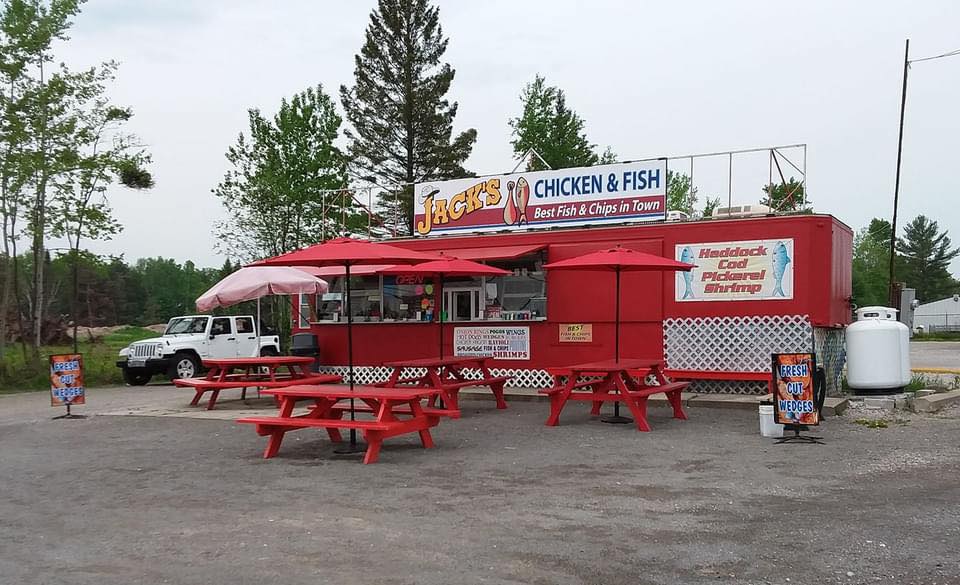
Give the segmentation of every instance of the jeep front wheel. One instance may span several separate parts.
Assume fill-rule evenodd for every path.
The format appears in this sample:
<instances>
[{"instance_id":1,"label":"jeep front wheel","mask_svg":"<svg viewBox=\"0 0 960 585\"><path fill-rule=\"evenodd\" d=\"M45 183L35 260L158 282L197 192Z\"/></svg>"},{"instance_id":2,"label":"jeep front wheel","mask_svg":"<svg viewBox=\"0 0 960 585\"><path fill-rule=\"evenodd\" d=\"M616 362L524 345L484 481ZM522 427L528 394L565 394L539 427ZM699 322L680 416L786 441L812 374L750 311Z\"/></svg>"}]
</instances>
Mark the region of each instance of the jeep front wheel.
<instances>
[{"instance_id":1,"label":"jeep front wheel","mask_svg":"<svg viewBox=\"0 0 960 585\"><path fill-rule=\"evenodd\" d=\"M122 372L124 382L132 386L143 386L150 382L152 375L145 373L136 373L124 368Z\"/></svg>"},{"instance_id":2,"label":"jeep front wheel","mask_svg":"<svg viewBox=\"0 0 960 585\"><path fill-rule=\"evenodd\" d=\"M170 379L175 379L179 378L184 379L197 377L200 373L200 363L196 356L189 353L179 353L174 356L170 369L169 375Z\"/></svg>"}]
</instances>

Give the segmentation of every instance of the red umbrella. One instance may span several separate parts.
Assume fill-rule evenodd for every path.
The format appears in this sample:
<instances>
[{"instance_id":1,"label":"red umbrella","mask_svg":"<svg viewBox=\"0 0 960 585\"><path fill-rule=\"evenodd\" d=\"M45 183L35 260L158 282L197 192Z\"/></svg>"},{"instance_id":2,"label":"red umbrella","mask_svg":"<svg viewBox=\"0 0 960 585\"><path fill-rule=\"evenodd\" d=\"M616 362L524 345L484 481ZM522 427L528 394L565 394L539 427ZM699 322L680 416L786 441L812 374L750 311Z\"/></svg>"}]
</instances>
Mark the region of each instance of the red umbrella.
<instances>
[{"instance_id":1,"label":"red umbrella","mask_svg":"<svg viewBox=\"0 0 960 585\"><path fill-rule=\"evenodd\" d=\"M348 362L349 384L352 391L354 385L352 340L352 322L350 276L350 267L357 265L379 265L423 262L434 259L438 256L365 240L344 237L330 240L295 251L259 261L253 265L282 266L343 266L345 270L345 310L347 317ZM356 446L356 430L351 428L351 446ZM351 420L354 420L354 404L351 398Z\"/></svg>"},{"instance_id":2,"label":"red umbrella","mask_svg":"<svg viewBox=\"0 0 960 585\"><path fill-rule=\"evenodd\" d=\"M441 303L438 320L440 332L440 358L443 359L443 312L442 307L444 278L454 276L501 276L511 274L510 271L467 260L463 260L450 256L446 256L441 253L441 259L421 263L414 266L396 266L383 270L380 274L391 275L417 275L434 276L439 278L439 288L438 293Z\"/></svg>"},{"instance_id":3,"label":"red umbrella","mask_svg":"<svg viewBox=\"0 0 960 585\"><path fill-rule=\"evenodd\" d=\"M617 246L615 248L589 253L581 256L546 264L545 269L595 270L606 271L614 271L616 275L615 326L615 360L619 362L620 312L620 272L625 271L688 271L696 267L694 265L655 255ZM615 416L608 422L629 422L629 419L619 416L619 402L615 402Z\"/></svg>"}]
</instances>

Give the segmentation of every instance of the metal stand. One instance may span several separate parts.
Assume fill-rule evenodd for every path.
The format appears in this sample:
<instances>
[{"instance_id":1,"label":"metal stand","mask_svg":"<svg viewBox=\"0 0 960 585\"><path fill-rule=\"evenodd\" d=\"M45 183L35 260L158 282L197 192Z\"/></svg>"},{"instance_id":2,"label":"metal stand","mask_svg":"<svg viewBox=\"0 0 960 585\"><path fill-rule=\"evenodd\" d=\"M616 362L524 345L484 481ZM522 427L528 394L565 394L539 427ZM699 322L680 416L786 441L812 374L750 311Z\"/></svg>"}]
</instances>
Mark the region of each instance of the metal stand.
<instances>
[{"instance_id":1,"label":"metal stand","mask_svg":"<svg viewBox=\"0 0 960 585\"><path fill-rule=\"evenodd\" d=\"M612 424L628 424L634 422L634 419L620 415L620 404L617 400L614 407L614 416L607 416L600 418L601 422Z\"/></svg>"},{"instance_id":2,"label":"metal stand","mask_svg":"<svg viewBox=\"0 0 960 585\"><path fill-rule=\"evenodd\" d=\"M615 314L616 318L615 333L615 361L619 363L619 338L620 316L620 276L621 268L617 266L615 272L616 275L615 280L616 284L615 293L616 297L615 302ZM601 422L612 424L628 424L635 421L631 418L620 415L620 401L614 402L614 416L601 417Z\"/></svg>"},{"instance_id":3,"label":"metal stand","mask_svg":"<svg viewBox=\"0 0 960 585\"><path fill-rule=\"evenodd\" d=\"M795 433L791 436L787 436L780 438L775 441L775 444L779 444L797 442L809 444L825 444L821 439L821 437L806 435L800 435L800 430L809 430L807 426L801 425L785 425L785 430L791 430Z\"/></svg>"},{"instance_id":4,"label":"metal stand","mask_svg":"<svg viewBox=\"0 0 960 585\"><path fill-rule=\"evenodd\" d=\"M83 419L87 418L86 415L79 415L71 413L71 403L66 403L67 410L66 414L61 415L53 417L52 416L52 420L65 419Z\"/></svg>"},{"instance_id":5,"label":"metal stand","mask_svg":"<svg viewBox=\"0 0 960 585\"><path fill-rule=\"evenodd\" d=\"M345 288L346 300L344 304L347 316L348 354L348 370L349 386L352 393L354 389L354 375L352 345L352 317L351 302L350 267L349 263L345 265ZM367 447L359 445L357 441L357 432L355 428L350 428L350 443L342 444L333 453L340 455L354 455L364 453ZM353 397L350 398L350 420L355 421L355 401Z\"/></svg>"},{"instance_id":6,"label":"metal stand","mask_svg":"<svg viewBox=\"0 0 960 585\"><path fill-rule=\"evenodd\" d=\"M361 445L356 442L345 442L347 443L342 443L332 452L337 455L350 456L364 454L367 449L366 445ZM356 440L354 436L354 441Z\"/></svg>"}]
</instances>

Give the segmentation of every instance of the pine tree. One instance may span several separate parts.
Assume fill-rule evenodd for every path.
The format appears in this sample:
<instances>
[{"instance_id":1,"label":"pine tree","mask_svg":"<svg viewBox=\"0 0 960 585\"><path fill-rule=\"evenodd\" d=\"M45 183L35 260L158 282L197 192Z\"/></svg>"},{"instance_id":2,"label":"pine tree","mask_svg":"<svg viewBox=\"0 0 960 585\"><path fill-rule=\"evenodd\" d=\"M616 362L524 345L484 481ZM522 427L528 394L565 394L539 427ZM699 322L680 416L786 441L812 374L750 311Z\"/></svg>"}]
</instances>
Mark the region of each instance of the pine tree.
<instances>
[{"instance_id":1,"label":"pine tree","mask_svg":"<svg viewBox=\"0 0 960 585\"><path fill-rule=\"evenodd\" d=\"M344 132L352 140L349 147L352 169L360 178L380 185L389 184L397 185L400 192L380 194L380 206L387 218L400 218L392 228L402 233L410 232L413 221L413 183L470 176L463 166L476 140L476 130L469 129L453 137L453 123L459 104L444 99L456 74L449 64L441 62L448 42L439 23L439 9L425 0L379 0L378 7L371 14L364 44L355 59L355 85L351 88L341 87L341 98L351 130Z\"/></svg>"},{"instance_id":2,"label":"pine tree","mask_svg":"<svg viewBox=\"0 0 960 585\"><path fill-rule=\"evenodd\" d=\"M947 232L940 233L938 223L920 215L904 227L904 237L897 239L896 249L899 255L897 277L915 289L917 298L924 302L935 301L950 295L954 292L955 283L949 271L949 265L960 253L960 249L953 249Z\"/></svg>"},{"instance_id":3,"label":"pine tree","mask_svg":"<svg viewBox=\"0 0 960 585\"><path fill-rule=\"evenodd\" d=\"M545 78L537 74L534 80L526 86L520 96L523 107L521 116L509 121L515 138L511 143L517 156L525 156L532 148L553 169L592 166L600 162L600 158L586 137L584 130L585 121L576 112L567 106L565 93L562 89L546 85ZM538 157L532 155L528 160L527 170L541 170L546 168ZM615 156L609 148L604 154L604 162L613 162Z\"/></svg>"}]
</instances>

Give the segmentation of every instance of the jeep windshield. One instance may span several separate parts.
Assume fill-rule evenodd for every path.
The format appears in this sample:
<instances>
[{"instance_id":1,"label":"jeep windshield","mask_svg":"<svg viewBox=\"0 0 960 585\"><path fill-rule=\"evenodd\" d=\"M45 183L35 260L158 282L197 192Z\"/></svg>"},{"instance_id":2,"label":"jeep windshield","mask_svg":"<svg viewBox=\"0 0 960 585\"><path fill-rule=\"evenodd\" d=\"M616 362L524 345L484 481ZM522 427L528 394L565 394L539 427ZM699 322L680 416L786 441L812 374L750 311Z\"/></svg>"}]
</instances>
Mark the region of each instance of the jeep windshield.
<instances>
[{"instance_id":1,"label":"jeep windshield","mask_svg":"<svg viewBox=\"0 0 960 585\"><path fill-rule=\"evenodd\" d=\"M166 329L163 335L188 334L201 334L205 332L209 317L187 317L185 318L179 318L171 320Z\"/></svg>"}]
</instances>

